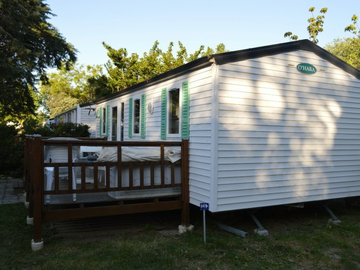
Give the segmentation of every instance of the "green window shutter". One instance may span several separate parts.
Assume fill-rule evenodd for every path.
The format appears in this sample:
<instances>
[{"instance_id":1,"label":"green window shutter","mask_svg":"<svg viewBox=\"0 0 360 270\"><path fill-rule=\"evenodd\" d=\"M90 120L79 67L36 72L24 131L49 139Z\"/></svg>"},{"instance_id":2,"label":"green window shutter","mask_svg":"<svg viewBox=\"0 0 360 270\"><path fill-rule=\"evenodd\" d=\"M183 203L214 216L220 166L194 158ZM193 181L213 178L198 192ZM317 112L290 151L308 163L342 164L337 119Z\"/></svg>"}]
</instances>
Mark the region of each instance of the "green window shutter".
<instances>
[{"instance_id":1,"label":"green window shutter","mask_svg":"<svg viewBox=\"0 0 360 270\"><path fill-rule=\"evenodd\" d=\"M103 122L102 115L102 108L101 106L99 112L100 120L99 135L101 138L102 134L102 126Z\"/></svg>"},{"instance_id":2,"label":"green window shutter","mask_svg":"<svg viewBox=\"0 0 360 270\"><path fill-rule=\"evenodd\" d=\"M144 139L146 138L146 94L143 94L141 97L141 138Z\"/></svg>"},{"instance_id":3,"label":"green window shutter","mask_svg":"<svg viewBox=\"0 0 360 270\"><path fill-rule=\"evenodd\" d=\"M130 98L129 101L129 118L128 122L129 120L128 136L130 138L132 138L133 132L133 98Z\"/></svg>"},{"instance_id":4,"label":"green window shutter","mask_svg":"<svg viewBox=\"0 0 360 270\"><path fill-rule=\"evenodd\" d=\"M189 139L189 115L190 103L189 90L189 86L188 82L183 82L182 87L182 114L181 131L182 139Z\"/></svg>"},{"instance_id":5,"label":"green window shutter","mask_svg":"<svg viewBox=\"0 0 360 270\"><path fill-rule=\"evenodd\" d=\"M167 128L167 89L165 88L163 88L161 92L161 138L162 140L166 140Z\"/></svg>"},{"instance_id":6,"label":"green window shutter","mask_svg":"<svg viewBox=\"0 0 360 270\"><path fill-rule=\"evenodd\" d=\"M109 137L110 131L110 105L107 105L106 112L106 136Z\"/></svg>"}]
</instances>

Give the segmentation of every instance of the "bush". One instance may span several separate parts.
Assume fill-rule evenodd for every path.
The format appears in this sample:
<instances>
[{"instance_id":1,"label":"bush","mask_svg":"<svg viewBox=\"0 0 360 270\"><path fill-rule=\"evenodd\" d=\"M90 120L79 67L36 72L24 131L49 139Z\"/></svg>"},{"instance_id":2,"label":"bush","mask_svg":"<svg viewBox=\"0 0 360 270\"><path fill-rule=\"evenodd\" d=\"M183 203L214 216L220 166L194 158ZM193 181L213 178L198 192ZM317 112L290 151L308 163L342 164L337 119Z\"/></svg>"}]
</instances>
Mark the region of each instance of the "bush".
<instances>
[{"instance_id":1,"label":"bush","mask_svg":"<svg viewBox=\"0 0 360 270\"><path fill-rule=\"evenodd\" d=\"M81 124L65 123L46 125L38 125L36 119L28 119L23 124L23 128L19 131L15 125L9 125L6 123L0 123L0 160L2 161L0 164L0 175L3 175L15 177L19 177L23 176L24 150L25 135L29 135L38 134L44 137L90 137L89 126Z\"/></svg>"},{"instance_id":2,"label":"bush","mask_svg":"<svg viewBox=\"0 0 360 270\"><path fill-rule=\"evenodd\" d=\"M89 137L90 133L89 131L90 127L88 125L71 123L62 123L46 125L37 125L35 119L30 119L25 121L23 125L23 130L22 134L32 135L33 134L38 134L44 137Z\"/></svg>"},{"instance_id":3,"label":"bush","mask_svg":"<svg viewBox=\"0 0 360 270\"><path fill-rule=\"evenodd\" d=\"M18 131L14 125L8 125L4 123L0 123L0 161L1 159L0 166L0 175L13 176L17 176L22 175L23 170L24 148L24 144L22 139L18 135ZM21 164L21 166L18 165Z\"/></svg>"},{"instance_id":4,"label":"bush","mask_svg":"<svg viewBox=\"0 0 360 270\"><path fill-rule=\"evenodd\" d=\"M58 137L89 137L90 135L89 129L90 127L86 125L81 124L67 123L60 123L58 124L52 124L50 127L53 133L51 136Z\"/></svg>"}]
</instances>

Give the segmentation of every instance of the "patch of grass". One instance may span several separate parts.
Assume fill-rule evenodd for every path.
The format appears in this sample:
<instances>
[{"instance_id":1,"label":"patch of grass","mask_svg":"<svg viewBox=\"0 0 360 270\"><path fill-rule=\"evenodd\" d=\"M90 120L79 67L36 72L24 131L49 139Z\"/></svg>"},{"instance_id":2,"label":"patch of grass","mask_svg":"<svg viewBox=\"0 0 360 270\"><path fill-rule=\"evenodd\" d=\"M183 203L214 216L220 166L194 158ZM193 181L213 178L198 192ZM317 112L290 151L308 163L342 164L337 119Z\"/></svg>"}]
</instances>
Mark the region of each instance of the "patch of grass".
<instances>
[{"instance_id":1,"label":"patch of grass","mask_svg":"<svg viewBox=\"0 0 360 270\"><path fill-rule=\"evenodd\" d=\"M44 249L33 253L31 249L32 227L25 224L27 211L22 204L0 205L0 269L190 269L360 269L360 204L351 207L339 201L330 206L342 222L337 225L328 223L329 216L323 208L310 206L303 209L288 209L284 207L264 208L255 214L271 235L263 237L254 234L255 224L245 212L222 214L208 214L207 229L207 243L203 244L202 214L197 208L193 209L192 223L195 224L195 231L180 235L159 233L155 224L147 223L142 230L130 231L115 234L110 237L90 237L86 240L59 238L47 223L43 229ZM212 220L215 219L249 233L245 239L220 230ZM168 215L164 213L163 219L169 219L175 230L179 215Z\"/></svg>"}]
</instances>

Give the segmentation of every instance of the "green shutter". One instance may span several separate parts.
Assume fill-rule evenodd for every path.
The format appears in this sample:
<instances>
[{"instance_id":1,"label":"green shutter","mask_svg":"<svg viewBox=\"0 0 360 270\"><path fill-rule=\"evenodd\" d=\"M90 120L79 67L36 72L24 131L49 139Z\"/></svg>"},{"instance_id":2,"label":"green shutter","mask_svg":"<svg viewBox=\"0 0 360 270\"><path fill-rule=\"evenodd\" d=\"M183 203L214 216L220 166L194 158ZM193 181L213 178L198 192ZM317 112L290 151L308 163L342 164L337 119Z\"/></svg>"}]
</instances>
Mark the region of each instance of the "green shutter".
<instances>
[{"instance_id":1,"label":"green shutter","mask_svg":"<svg viewBox=\"0 0 360 270\"><path fill-rule=\"evenodd\" d=\"M130 138L132 138L133 132L133 98L130 98L129 101L129 118L128 122L129 120L128 136Z\"/></svg>"},{"instance_id":2,"label":"green shutter","mask_svg":"<svg viewBox=\"0 0 360 270\"><path fill-rule=\"evenodd\" d=\"M189 113L190 102L189 91L189 86L188 82L183 82L182 87L182 116L181 131L182 139L189 139Z\"/></svg>"},{"instance_id":3,"label":"green shutter","mask_svg":"<svg viewBox=\"0 0 360 270\"><path fill-rule=\"evenodd\" d=\"M106 136L109 137L110 131L110 105L107 105L106 112Z\"/></svg>"},{"instance_id":4,"label":"green shutter","mask_svg":"<svg viewBox=\"0 0 360 270\"><path fill-rule=\"evenodd\" d=\"M100 107L100 114L99 112L100 118L100 122L99 135L101 138L102 134L102 121L103 123L102 114L102 107Z\"/></svg>"},{"instance_id":5,"label":"green shutter","mask_svg":"<svg viewBox=\"0 0 360 270\"><path fill-rule=\"evenodd\" d=\"M168 89L164 88L161 93L161 138L162 140L166 140L167 128L167 90Z\"/></svg>"},{"instance_id":6,"label":"green shutter","mask_svg":"<svg viewBox=\"0 0 360 270\"><path fill-rule=\"evenodd\" d=\"M146 94L143 94L141 97L141 138L144 139L146 138Z\"/></svg>"}]
</instances>

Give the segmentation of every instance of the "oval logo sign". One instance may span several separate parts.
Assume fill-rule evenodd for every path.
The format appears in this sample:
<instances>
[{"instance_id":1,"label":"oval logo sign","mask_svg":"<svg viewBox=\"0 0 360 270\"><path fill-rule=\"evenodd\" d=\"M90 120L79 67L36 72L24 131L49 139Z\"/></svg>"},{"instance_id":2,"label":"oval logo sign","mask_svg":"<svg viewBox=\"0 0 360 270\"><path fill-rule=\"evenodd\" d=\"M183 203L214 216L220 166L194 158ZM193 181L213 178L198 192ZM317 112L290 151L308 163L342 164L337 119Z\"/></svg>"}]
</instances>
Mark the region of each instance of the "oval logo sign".
<instances>
[{"instance_id":1,"label":"oval logo sign","mask_svg":"<svg viewBox=\"0 0 360 270\"><path fill-rule=\"evenodd\" d=\"M306 63L301 63L297 65L297 70L302 73L307 74L313 74L317 72L317 70L313 65Z\"/></svg>"}]
</instances>

